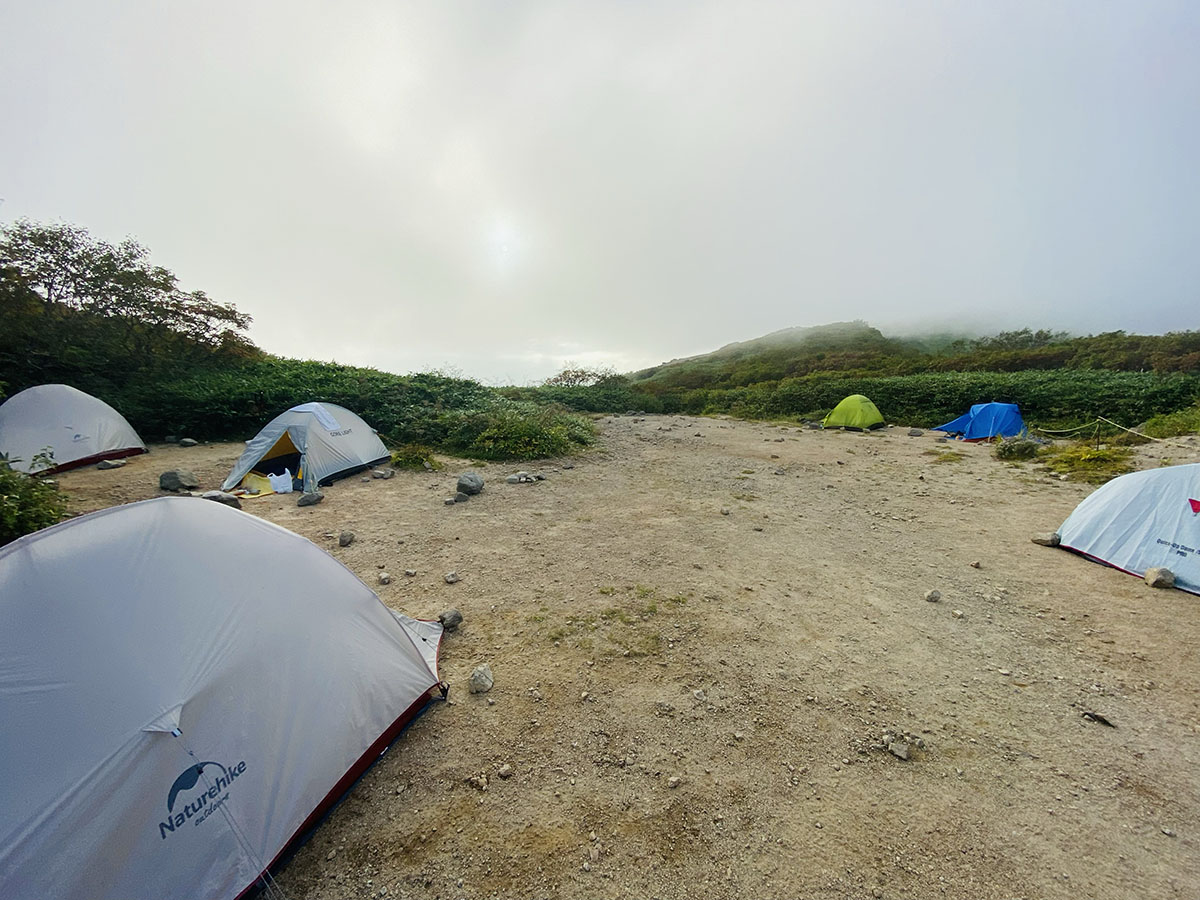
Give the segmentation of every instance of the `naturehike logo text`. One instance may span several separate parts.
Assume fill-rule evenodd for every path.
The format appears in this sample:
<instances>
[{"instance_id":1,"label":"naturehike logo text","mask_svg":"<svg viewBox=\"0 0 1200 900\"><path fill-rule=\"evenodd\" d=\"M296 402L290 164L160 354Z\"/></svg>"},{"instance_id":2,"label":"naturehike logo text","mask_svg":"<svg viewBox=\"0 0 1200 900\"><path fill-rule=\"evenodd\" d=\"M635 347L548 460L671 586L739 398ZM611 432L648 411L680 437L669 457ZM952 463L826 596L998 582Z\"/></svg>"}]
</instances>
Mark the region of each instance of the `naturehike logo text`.
<instances>
[{"instance_id":1,"label":"naturehike logo text","mask_svg":"<svg viewBox=\"0 0 1200 900\"><path fill-rule=\"evenodd\" d=\"M205 761L189 767L180 774L170 788L167 800L168 818L159 824L161 838L166 839L168 833L184 825L186 821L193 820L196 825L203 823L211 814L229 799L228 789L234 780L246 770L245 760L229 767L213 761ZM192 800L185 800L180 808L176 809L180 794L193 790L199 783L204 790Z\"/></svg>"}]
</instances>

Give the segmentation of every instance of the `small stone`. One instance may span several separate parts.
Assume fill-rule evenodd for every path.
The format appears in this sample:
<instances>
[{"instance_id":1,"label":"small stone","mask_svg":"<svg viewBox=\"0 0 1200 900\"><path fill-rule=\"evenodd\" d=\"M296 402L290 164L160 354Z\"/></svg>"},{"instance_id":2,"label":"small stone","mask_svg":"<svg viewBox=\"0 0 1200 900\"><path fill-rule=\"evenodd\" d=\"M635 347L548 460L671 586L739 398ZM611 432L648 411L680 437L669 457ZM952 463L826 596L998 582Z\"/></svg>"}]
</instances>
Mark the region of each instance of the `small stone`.
<instances>
[{"instance_id":1,"label":"small stone","mask_svg":"<svg viewBox=\"0 0 1200 900\"><path fill-rule=\"evenodd\" d=\"M514 773L513 767L510 764L506 763L501 766L497 772L498 777L506 780L511 777Z\"/></svg>"},{"instance_id":2,"label":"small stone","mask_svg":"<svg viewBox=\"0 0 1200 900\"><path fill-rule=\"evenodd\" d=\"M127 464L126 460L121 459L119 460L103 460L97 463L96 469L103 470L115 469L123 467Z\"/></svg>"},{"instance_id":3,"label":"small stone","mask_svg":"<svg viewBox=\"0 0 1200 900\"><path fill-rule=\"evenodd\" d=\"M506 476L506 483L513 484L521 483L522 479L520 476L521 475L514 474Z\"/></svg>"},{"instance_id":4,"label":"small stone","mask_svg":"<svg viewBox=\"0 0 1200 900\"><path fill-rule=\"evenodd\" d=\"M391 576L386 572L381 572L378 576L378 580L379 584L384 585L390 584L391 580Z\"/></svg>"},{"instance_id":5,"label":"small stone","mask_svg":"<svg viewBox=\"0 0 1200 900\"><path fill-rule=\"evenodd\" d=\"M454 571L446 573L443 577L446 584L454 584L460 581L461 577Z\"/></svg>"},{"instance_id":6,"label":"small stone","mask_svg":"<svg viewBox=\"0 0 1200 900\"><path fill-rule=\"evenodd\" d=\"M745 737L744 733L740 731L735 731L733 735L735 741L740 742L744 741Z\"/></svg>"},{"instance_id":7,"label":"small stone","mask_svg":"<svg viewBox=\"0 0 1200 900\"><path fill-rule=\"evenodd\" d=\"M239 498L233 494L217 490L212 490L201 494L202 499L213 501L238 509L242 508Z\"/></svg>"},{"instance_id":8,"label":"small stone","mask_svg":"<svg viewBox=\"0 0 1200 900\"><path fill-rule=\"evenodd\" d=\"M337 853L336 847L335 849L330 850L326 857L326 861L330 861L336 857Z\"/></svg>"},{"instance_id":9,"label":"small stone","mask_svg":"<svg viewBox=\"0 0 1200 900\"><path fill-rule=\"evenodd\" d=\"M977 569L981 568L981 563L979 560L975 560L969 563L970 567Z\"/></svg>"},{"instance_id":10,"label":"small stone","mask_svg":"<svg viewBox=\"0 0 1200 900\"><path fill-rule=\"evenodd\" d=\"M355 540L355 536L354 532L348 530L344 530L339 534L338 543L340 547L348 547Z\"/></svg>"},{"instance_id":11,"label":"small stone","mask_svg":"<svg viewBox=\"0 0 1200 900\"><path fill-rule=\"evenodd\" d=\"M1161 830L1162 834L1171 837L1175 836L1175 831L1167 827L1162 827Z\"/></svg>"},{"instance_id":12,"label":"small stone","mask_svg":"<svg viewBox=\"0 0 1200 900\"><path fill-rule=\"evenodd\" d=\"M484 482L481 476L474 472L466 472L458 477L456 490L461 493L472 495L481 493L484 487Z\"/></svg>"},{"instance_id":13,"label":"small stone","mask_svg":"<svg viewBox=\"0 0 1200 900\"><path fill-rule=\"evenodd\" d=\"M456 630L463 620L461 612L455 608L449 608L439 615L438 620L442 625L445 631L452 632Z\"/></svg>"},{"instance_id":14,"label":"small stone","mask_svg":"<svg viewBox=\"0 0 1200 900\"><path fill-rule=\"evenodd\" d=\"M191 438L184 438L178 441L178 445L181 447L193 447L198 445L200 443L196 440Z\"/></svg>"},{"instance_id":15,"label":"small stone","mask_svg":"<svg viewBox=\"0 0 1200 900\"><path fill-rule=\"evenodd\" d=\"M908 436L913 437L917 437L921 436L925 433L920 429L912 428L907 432Z\"/></svg>"},{"instance_id":16,"label":"small stone","mask_svg":"<svg viewBox=\"0 0 1200 900\"><path fill-rule=\"evenodd\" d=\"M730 515L730 511L729 508L721 508L720 513L721 515L726 516Z\"/></svg>"},{"instance_id":17,"label":"small stone","mask_svg":"<svg viewBox=\"0 0 1200 900\"><path fill-rule=\"evenodd\" d=\"M413 569L406 569L404 572L405 575L409 577L414 577L417 575L417 571Z\"/></svg>"},{"instance_id":18,"label":"small stone","mask_svg":"<svg viewBox=\"0 0 1200 900\"><path fill-rule=\"evenodd\" d=\"M448 506L452 506L456 504L456 499L453 497L449 497L444 500L444 505Z\"/></svg>"},{"instance_id":19,"label":"small stone","mask_svg":"<svg viewBox=\"0 0 1200 900\"><path fill-rule=\"evenodd\" d=\"M461 491L456 493L454 499L455 503L466 503L469 499L469 495L466 493Z\"/></svg>"},{"instance_id":20,"label":"small stone","mask_svg":"<svg viewBox=\"0 0 1200 900\"><path fill-rule=\"evenodd\" d=\"M925 592L924 599L928 602L935 603L940 601L941 597L940 591L935 589Z\"/></svg>"},{"instance_id":21,"label":"small stone","mask_svg":"<svg viewBox=\"0 0 1200 900\"><path fill-rule=\"evenodd\" d=\"M909 747L908 743L899 741L893 741L888 744L887 750L894 756L902 760L909 760Z\"/></svg>"},{"instance_id":22,"label":"small stone","mask_svg":"<svg viewBox=\"0 0 1200 900\"><path fill-rule=\"evenodd\" d=\"M469 677L469 689L470 693L485 693L493 687L494 683L494 677L489 665L486 663L475 668Z\"/></svg>"},{"instance_id":23,"label":"small stone","mask_svg":"<svg viewBox=\"0 0 1200 900\"><path fill-rule=\"evenodd\" d=\"M395 474L395 470L390 468L386 469L373 469L370 476L375 479L386 480L392 478Z\"/></svg>"},{"instance_id":24,"label":"small stone","mask_svg":"<svg viewBox=\"0 0 1200 900\"><path fill-rule=\"evenodd\" d=\"M297 502L297 507L305 507L315 505L323 501L324 497L323 493L319 491L302 493Z\"/></svg>"},{"instance_id":25,"label":"small stone","mask_svg":"<svg viewBox=\"0 0 1200 900\"><path fill-rule=\"evenodd\" d=\"M667 780L667 785L669 789L675 789L679 787L682 782L681 777L677 776L672 776Z\"/></svg>"},{"instance_id":26,"label":"small stone","mask_svg":"<svg viewBox=\"0 0 1200 900\"><path fill-rule=\"evenodd\" d=\"M1150 586L1156 588L1171 588L1175 586L1175 577L1172 571L1164 567L1152 567L1147 569L1144 578L1145 583Z\"/></svg>"},{"instance_id":27,"label":"small stone","mask_svg":"<svg viewBox=\"0 0 1200 900\"><path fill-rule=\"evenodd\" d=\"M959 609L954 609L951 614L954 619L960 619L964 617L964 612Z\"/></svg>"}]
</instances>

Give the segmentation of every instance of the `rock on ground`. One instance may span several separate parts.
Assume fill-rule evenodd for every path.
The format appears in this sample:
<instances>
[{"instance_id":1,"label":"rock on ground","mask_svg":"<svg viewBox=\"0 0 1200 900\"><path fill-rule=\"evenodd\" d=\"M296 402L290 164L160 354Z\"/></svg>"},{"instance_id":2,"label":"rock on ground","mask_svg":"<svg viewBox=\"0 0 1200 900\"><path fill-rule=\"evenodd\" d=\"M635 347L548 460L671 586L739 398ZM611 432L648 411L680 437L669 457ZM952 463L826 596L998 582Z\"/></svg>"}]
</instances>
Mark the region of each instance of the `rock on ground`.
<instances>
[{"instance_id":1,"label":"rock on ground","mask_svg":"<svg viewBox=\"0 0 1200 900\"><path fill-rule=\"evenodd\" d=\"M160 489L175 492L185 490L192 490L200 486L200 482L196 475L187 470L176 469L164 472L160 475L159 482Z\"/></svg>"}]
</instances>

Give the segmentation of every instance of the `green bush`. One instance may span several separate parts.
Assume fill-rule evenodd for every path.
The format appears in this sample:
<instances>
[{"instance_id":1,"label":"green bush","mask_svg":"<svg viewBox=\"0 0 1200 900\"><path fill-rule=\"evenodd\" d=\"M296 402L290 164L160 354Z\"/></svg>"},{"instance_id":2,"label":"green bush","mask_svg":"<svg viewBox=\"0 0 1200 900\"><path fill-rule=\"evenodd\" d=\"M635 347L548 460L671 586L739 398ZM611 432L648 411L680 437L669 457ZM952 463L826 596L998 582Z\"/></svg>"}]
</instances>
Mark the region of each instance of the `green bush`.
<instances>
[{"instance_id":1,"label":"green bush","mask_svg":"<svg viewBox=\"0 0 1200 900\"><path fill-rule=\"evenodd\" d=\"M1000 438L995 446L994 455L1000 460L1027 460L1036 457L1041 446L1038 442L1027 438L1016 437L1008 439Z\"/></svg>"},{"instance_id":2,"label":"green bush","mask_svg":"<svg viewBox=\"0 0 1200 900\"><path fill-rule=\"evenodd\" d=\"M0 547L22 536L54 524L62 519L66 510L65 501L54 485L12 469L7 461L0 459Z\"/></svg>"},{"instance_id":3,"label":"green bush","mask_svg":"<svg viewBox=\"0 0 1200 900\"><path fill-rule=\"evenodd\" d=\"M1200 404L1174 412L1154 416L1145 423L1144 433L1150 437L1163 438L1200 433Z\"/></svg>"},{"instance_id":4,"label":"green bush","mask_svg":"<svg viewBox=\"0 0 1200 900\"><path fill-rule=\"evenodd\" d=\"M1067 475L1073 479L1093 484L1101 484L1133 470L1132 459L1133 451L1126 447L1096 447L1090 442L1084 441L1047 448L1040 454L1048 468L1055 473Z\"/></svg>"},{"instance_id":5,"label":"green bush","mask_svg":"<svg viewBox=\"0 0 1200 900\"><path fill-rule=\"evenodd\" d=\"M434 457L432 448L421 444L409 443L401 446L391 453L391 465L396 468L419 469L442 469L442 463Z\"/></svg>"},{"instance_id":6,"label":"green bush","mask_svg":"<svg viewBox=\"0 0 1200 900\"><path fill-rule=\"evenodd\" d=\"M595 440L595 428L590 420L555 407L541 407L528 403L497 400L484 406L445 414L438 420L445 430L444 447L464 455L480 459L535 459L565 455L580 447L590 445Z\"/></svg>"}]
</instances>

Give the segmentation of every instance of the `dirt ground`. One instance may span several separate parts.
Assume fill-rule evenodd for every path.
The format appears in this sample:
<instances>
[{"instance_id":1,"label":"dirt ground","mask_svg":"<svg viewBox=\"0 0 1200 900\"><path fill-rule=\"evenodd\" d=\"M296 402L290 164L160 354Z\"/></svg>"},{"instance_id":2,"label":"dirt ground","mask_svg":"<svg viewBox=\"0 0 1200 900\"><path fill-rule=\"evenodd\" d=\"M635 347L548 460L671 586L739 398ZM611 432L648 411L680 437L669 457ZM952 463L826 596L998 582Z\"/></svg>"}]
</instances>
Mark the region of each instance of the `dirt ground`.
<instances>
[{"instance_id":1,"label":"dirt ground","mask_svg":"<svg viewBox=\"0 0 1200 900\"><path fill-rule=\"evenodd\" d=\"M518 467L546 475L535 484L506 484L516 466L448 460L445 470L336 482L319 506L297 509L294 494L249 501L245 509L309 538L348 566L395 608L426 619L455 606L466 622L442 642L441 667L451 702L435 702L364 778L278 878L290 898L965 898L1200 897L1200 598L1177 590L1152 590L1138 579L1030 541L1031 533L1053 531L1092 488L994 459L990 446L948 443L898 427L870 434L842 434L724 419L624 416L602 419L600 448L579 457ZM204 489L218 487L242 445L160 446L115 471L79 470L59 478L75 513L157 495L158 473L179 466L197 473ZM485 477L485 492L451 508L442 503L467 468ZM489 694L469 694L467 676L486 661L496 677ZM1200 461L1200 442L1171 447L1174 463ZM911 748L905 761L883 746L884 735ZM1159 465L1158 448L1143 453L1142 466ZM350 547L337 546L342 529L357 535Z\"/></svg>"}]
</instances>

